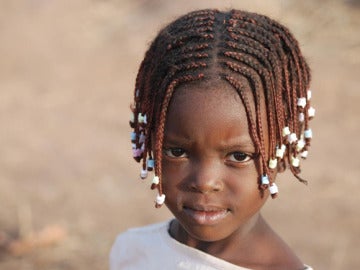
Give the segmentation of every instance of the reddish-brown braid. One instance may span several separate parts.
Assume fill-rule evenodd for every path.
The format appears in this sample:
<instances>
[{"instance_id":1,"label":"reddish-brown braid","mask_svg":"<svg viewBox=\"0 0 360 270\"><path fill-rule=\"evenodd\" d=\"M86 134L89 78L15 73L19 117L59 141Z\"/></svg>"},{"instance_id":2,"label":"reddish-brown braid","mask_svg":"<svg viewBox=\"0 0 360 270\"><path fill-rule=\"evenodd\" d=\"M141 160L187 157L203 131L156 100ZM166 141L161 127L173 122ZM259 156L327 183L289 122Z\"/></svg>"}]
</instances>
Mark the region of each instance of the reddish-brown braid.
<instances>
[{"instance_id":1,"label":"reddish-brown braid","mask_svg":"<svg viewBox=\"0 0 360 270\"><path fill-rule=\"evenodd\" d=\"M155 159L155 174L159 179L154 185L162 196L162 168L161 164L166 120L169 105L174 93L179 86L198 81L211 81L220 79L232 86L243 102L248 119L250 133L259 156L259 175L271 175L268 159L278 159L289 166L292 172L300 181L304 181L298 176L300 168L291 161L310 146L310 138L305 138L306 144L304 149L298 149L296 143L288 141L287 137L282 134L286 126L300 138L308 125L309 100L304 108L297 106L298 99L306 97L310 81L310 70L300 51L298 43L286 27L267 17L259 14L236 10L221 12L217 10L198 10L185 15L176 20L160 31L148 50L141 64L136 81L133 110L134 116L131 125L134 129L133 147L136 150L134 156L137 161L142 161L142 169L146 169L147 160ZM283 144L287 146L283 158L277 157L277 149ZM261 116L265 112L268 130L264 130ZM303 122L299 122L298 115L301 111L305 116ZM265 140L269 140L269 150L265 148ZM264 186L259 179L259 188ZM146 116L146 121L142 120L142 116ZM248 83L244 84L244 78Z\"/></svg>"}]
</instances>

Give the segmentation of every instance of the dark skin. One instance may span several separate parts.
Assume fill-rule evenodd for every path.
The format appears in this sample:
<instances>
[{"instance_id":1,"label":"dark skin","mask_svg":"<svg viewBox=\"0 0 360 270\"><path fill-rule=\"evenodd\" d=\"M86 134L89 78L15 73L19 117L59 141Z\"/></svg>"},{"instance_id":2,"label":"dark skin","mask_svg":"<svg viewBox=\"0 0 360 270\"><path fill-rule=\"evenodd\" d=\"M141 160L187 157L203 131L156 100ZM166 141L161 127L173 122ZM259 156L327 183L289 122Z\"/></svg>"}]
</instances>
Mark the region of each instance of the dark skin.
<instances>
[{"instance_id":1,"label":"dark skin","mask_svg":"<svg viewBox=\"0 0 360 270\"><path fill-rule=\"evenodd\" d=\"M165 130L163 162L163 185L167 206L176 218L171 224L169 233L173 238L182 243L239 266L257 270L264 269L275 269L280 270L303 269L304 265L292 251L270 227L259 212L269 196L267 190L262 197L258 187L258 171L256 159L258 155L250 136L245 109L239 97L231 87L221 82L210 87L199 84L177 89L169 108ZM265 113L262 114L263 123L266 123ZM266 140L266 151L268 151L268 144Z\"/></svg>"}]
</instances>

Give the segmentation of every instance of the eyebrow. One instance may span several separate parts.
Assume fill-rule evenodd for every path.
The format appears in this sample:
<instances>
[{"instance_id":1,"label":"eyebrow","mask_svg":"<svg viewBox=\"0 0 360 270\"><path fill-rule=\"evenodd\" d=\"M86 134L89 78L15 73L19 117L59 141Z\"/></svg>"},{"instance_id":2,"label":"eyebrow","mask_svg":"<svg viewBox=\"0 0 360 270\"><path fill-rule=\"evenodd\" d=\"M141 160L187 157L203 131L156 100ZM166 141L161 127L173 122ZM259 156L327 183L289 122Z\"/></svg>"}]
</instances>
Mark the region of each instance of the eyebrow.
<instances>
[{"instance_id":1,"label":"eyebrow","mask_svg":"<svg viewBox=\"0 0 360 270\"><path fill-rule=\"evenodd\" d=\"M238 150L249 152L257 152L255 145L252 140L247 139L243 139L235 138L237 139L233 139L222 144L220 144L219 149L227 151Z\"/></svg>"},{"instance_id":2,"label":"eyebrow","mask_svg":"<svg viewBox=\"0 0 360 270\"><path fill-rule=\"evenodd\" d=\"M179 144L190 145L194 142L191 139L183 136L179 136L176 134L171 134L169 135L165 135L164 138L164 143L173 144Z\"/></svg>"},{"instance_id":3,"label":"eyebrow","mask_svg":"<svg viewBox=\"0 0 360 270\"><path fill-rule=\"evenodd\" d=\"M254 143L251 139L247 138L242 138L245 136L238 136L240 137L235 137L230 139L225 142L221 142L218 146L218 150L223 151L230 151L238 149L238 150L241 149L241 151L252 152L259 152L257 151ZM164 143L169 144L180 144L184 146L190 146L195 142L189 138L181 136L179 136L176 134L169 134L171 135L166 135L164 138Z\"/></svg>"}]
</instances>

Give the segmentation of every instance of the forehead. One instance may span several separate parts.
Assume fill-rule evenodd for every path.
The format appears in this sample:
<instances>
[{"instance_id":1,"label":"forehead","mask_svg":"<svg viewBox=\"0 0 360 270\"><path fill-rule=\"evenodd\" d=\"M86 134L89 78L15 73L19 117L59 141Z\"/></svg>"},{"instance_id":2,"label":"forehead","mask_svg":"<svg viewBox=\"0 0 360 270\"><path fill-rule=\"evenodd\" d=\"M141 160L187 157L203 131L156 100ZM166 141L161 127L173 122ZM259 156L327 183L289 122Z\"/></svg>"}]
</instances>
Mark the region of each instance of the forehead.
<instances>
[{"instance_id":1,"label":"forehead","mask_svg":"<svg viewBox=\"0 0 360 270\"><path fill-rule=\"evenodd\" d=\"M247 123L248 121L245 108L237 92L229 85L225 83L212 85L204 84L194 84L176 89L169 107L166 124L166 130L176 132L186 127L189 131L199 129L213 130L214 132L218 132L221 127L240 127L247 130Z\"/></svg>"},{"instance_id":2,"label":"forehead","mask_svg":"<svg viewBox=\"0 0 360 270\"><path fill-rule=\"evenodd\" d=\"M195 82L191 82L191 83L179 86L174 92L173 99L191 99L203 95L209 99L214 97L219 99L219 103L221 100L225 100L230 101L226 99L236 100L237 102L241 102L240 98L235 89L225 82L216 82L199 81Z\"/></svg>"},{"instance_id":3,"label":"forehead","mask_svg":"<svg viewBox=\"0 0 360 270\"><path fill-rule=\"evenodd\" d=\"M177 135L189 138L196 136L198 140L209 141L216 141L220 138L223 140L228 140L233 137L254 137L254 130L250 131L250 124L247 111L242 100L236 90L230 85L225 82L207 83L199 82L201 83L189 84L180 86L175 90L167 112L165 127L165 137ZM255 107L252 90L250 89L249 85L244 83L244 93L247 98L248 108L252 117L256 129L258 116L255 111ZM265 144L267 144L268 129L265 102L264 98L261 98L260 120L265 137ZM198 131L203 129L203 132Z\"/></svg>"},{"instance_id":4,"label":"forehead","mask_svg":"<svg viewBox=\"0 0 360 270\"><path fill-rule=\"evenodd\" d=\"M243 102L240 97L238 92L234 88L224 81L204 81L202 82L198 82L182 85L175 89L172 99L169 106L168 116L171 116L172 112L176 111L176 114L206 113L210 113L216 109L218 115L221 116L225 114L234 114L234 116L244 116L246 113ZM244 83L244 92L248 99L250 105L249 109L253 112L255 108L251 91L247 83Z\"/></svg>"}]
</instances>

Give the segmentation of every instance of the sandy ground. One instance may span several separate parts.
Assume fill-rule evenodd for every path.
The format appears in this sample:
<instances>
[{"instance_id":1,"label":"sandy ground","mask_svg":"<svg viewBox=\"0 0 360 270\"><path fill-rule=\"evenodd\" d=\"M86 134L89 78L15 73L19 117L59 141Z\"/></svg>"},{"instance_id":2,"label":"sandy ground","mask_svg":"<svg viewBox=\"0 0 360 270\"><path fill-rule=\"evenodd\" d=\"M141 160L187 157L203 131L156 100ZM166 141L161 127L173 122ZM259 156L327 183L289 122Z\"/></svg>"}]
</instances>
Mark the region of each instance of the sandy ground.
<instances>
[{"instance_id":1,"label":"sandy ground","mask_svg":"<svg viewBox=\"0 0 360 270\"><path fill-rule=\"evenodd\" d=\"M131 159L128 122L130 101L137 69L147 46L159 28L178 15L195 8L216 7L236 7L263 13L278 19L290 27L299 40L313 71L313 101L318 113L312 124L315 135L310 157L303 167L303 176L309 180L309 186L300 185L290 174L283 174L278 181L281 191L279 199L267 203L263 213L275 228L307 263L319 270L358 269L360 265L358 254L360 245L359 190L360 163L358 155L360 151L359 134L360 93L358 87L360 68L359 1L291 1L222 1L110 0L106 1L94 0L63 1L58 0L0 1L0 242L0 269L8 270L19 269L107 269L108 252L117 233L131 227L167 219L170 215L165 208L156 211L153 207L154 192L148 190L149 183L138 181L138 166Z\"/></svg>"}]
</instances>

